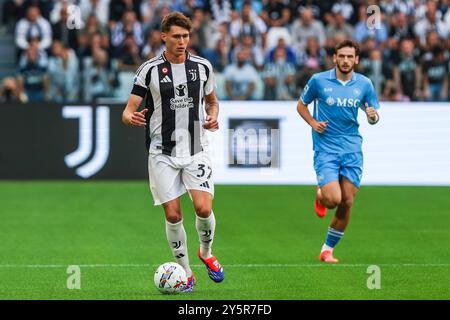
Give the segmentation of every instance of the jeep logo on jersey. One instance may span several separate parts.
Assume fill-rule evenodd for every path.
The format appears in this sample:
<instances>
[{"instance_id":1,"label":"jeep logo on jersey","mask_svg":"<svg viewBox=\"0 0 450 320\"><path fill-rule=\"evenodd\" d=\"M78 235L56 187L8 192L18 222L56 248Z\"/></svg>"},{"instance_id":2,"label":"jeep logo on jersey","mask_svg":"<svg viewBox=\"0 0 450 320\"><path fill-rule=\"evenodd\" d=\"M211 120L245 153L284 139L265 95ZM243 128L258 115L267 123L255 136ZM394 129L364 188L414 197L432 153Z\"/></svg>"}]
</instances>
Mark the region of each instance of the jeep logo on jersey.
<instances>
[{"instance_id":1,"label":"jeep logo on jersey","mask_svg":"<svg viewBox=\"0 0 450 320\"><path fill-rule=\"evenodd\" d=\"M185 95L185 91L187 88L185 84L180 84L182 85L178 85L175 89L176 89L176 95L181 97Z\"/></svg>"},{"instance_id":2,"label":"jeep logo on jersey","mask_svg":"<svg viewBox=\"0 0 450 320\"><path fill-rule=\"evenodd\" d=\"M62 114L65 119L79 119L78 148L74 151L64 157L65 164L70 168L78 167L75 172L79 176L86 179L92 176L101 170L107 162L109 156L110 142L110 109L106 106L100 106L96 108L95 120L93 116L93 108L89 106L65 106L62 110ZM95 135L95 150L93 150L93 139ZM92 153L93 153L92 159L88 160Z\"/></svg>"},{"instance_id":3,"label":"jeep logo on jersey","mask_svg":"<svg viewBox=\"0 0 450 320\"><path fill-rule=\"evenodd\" d=\"M341 98L337 98L337 106L340 107L359 107L361 100L359 99L346 98L342 99Z\"/></svg>"}]
</instances>

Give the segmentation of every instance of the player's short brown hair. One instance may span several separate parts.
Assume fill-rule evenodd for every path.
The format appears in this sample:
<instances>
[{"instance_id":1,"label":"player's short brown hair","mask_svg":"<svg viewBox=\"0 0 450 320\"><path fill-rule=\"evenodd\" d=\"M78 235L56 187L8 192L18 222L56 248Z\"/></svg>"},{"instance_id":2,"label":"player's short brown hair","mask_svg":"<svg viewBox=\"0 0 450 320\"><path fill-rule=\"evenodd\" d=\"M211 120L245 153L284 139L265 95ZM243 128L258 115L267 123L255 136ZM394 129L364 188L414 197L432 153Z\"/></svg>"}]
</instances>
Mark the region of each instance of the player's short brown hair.
<instances>
[{"instance_id":1,"label":"player's short brown hair","mask_svg":"<svg viewBox=\"0 0 450 320\"><path fill-rule=\"evenodd\" d=\"M360 50L359 45L357 42L350 40L345 40L336 45L335 50L335 54L337 54L337 51L345 47L355 48L355 56L359 56L360 54Z\"/></svg>"},{"instance_id":2,"label":"player's short brown hair","mask_svg":"<svg viewBox=\"0 0 450 320\"><path fill-rule=\"evenodd\" d=\"M171 27L173 26L177 26L185 29L189 31L190 32L192 28L192 23L190 19L183 14L179 12L172 12L163 18L161 25L161 32L165 33L169 32Z\"/></svg>"}]
</instances>

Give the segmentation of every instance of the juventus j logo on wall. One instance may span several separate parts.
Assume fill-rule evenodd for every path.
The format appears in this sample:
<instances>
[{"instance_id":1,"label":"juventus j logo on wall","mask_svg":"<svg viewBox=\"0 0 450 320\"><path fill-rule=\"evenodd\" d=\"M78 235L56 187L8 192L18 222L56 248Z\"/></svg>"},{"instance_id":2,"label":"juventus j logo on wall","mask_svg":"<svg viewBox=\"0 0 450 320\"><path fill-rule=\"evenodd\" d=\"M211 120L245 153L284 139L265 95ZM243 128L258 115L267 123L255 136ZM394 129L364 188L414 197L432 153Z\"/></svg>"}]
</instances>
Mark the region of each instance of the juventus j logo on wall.
<instances>
[{"instance_id":1,"label":"juventus j logo on wall","mask_svg":"<svg viewBox=\"0 0 450 320\"><path fill-rule=\"evenodd\" d=\"M70 168L78 167L75 174L83 178L89 178L101 170L105 164L108 158L110 145L109 136L109 127L110 111L108 106L100 106L96 108L95 120L95 150L93 150L94 130L94 126L93 107L89 106L65 106L62 110L63 117L67 119L79 119L78 148L64 158L66 165ZM88 160L93 151L94 155Z\"/></svg>"}]
</instances>

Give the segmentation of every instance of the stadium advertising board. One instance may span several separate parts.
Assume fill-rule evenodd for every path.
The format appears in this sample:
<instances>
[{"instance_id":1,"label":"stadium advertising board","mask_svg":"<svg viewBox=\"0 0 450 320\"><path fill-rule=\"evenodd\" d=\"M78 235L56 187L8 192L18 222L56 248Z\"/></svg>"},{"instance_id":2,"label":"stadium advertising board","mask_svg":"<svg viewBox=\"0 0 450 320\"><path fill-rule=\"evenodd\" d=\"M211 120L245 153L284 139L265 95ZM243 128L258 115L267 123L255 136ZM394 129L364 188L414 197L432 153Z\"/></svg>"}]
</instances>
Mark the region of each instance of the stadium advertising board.
<instances>
[{"instance_id":1,"label":"stadium advertising board","mask_svg":"<svg viewBox=\"0 0 450 320\"><path fill-rule=\"evenodd\" d=\"M65 105L47 104L31 105L3 105L0 109L2 124L0 128L0 179L147 179L147 163L144 130L125 126L121 123L122 105ZM208 132L211 157L213 161L215 182L219 184L316 184L313 168L313 158L311 130L299 117L296 110L296 102L266 101L238 102L222 101L219 119L220 131ZM365 155L363 184L388 185L450 185L450 105L446 103L382 103L381 120L376 126L368 125L364 114L360 113L360 130L364 139L363 150ZM20 125L7 119L20 119Z\"/></svg>"}]
</instances>

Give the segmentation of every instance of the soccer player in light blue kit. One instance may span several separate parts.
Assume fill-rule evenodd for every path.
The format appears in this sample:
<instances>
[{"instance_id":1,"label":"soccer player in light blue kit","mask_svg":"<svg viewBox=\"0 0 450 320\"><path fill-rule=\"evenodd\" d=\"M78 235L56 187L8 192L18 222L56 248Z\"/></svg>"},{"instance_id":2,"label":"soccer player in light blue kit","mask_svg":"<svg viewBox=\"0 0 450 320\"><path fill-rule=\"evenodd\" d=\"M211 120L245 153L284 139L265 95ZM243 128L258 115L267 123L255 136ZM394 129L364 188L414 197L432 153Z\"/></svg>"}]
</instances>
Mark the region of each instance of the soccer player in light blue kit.
<instances>
[{"instance_id":1,"label":"soccer player in light blue kit","mask_svg":"<svg viewBox=\"0 0 450 320\"><path fill-rule=\"evenodd\" d=\"M362 110L366 113L369 124L374 124L378 122L379 116L376 110L379 109L379 103L371 80L361 74L354 72L354 67L359 61L359 45L351 40L345 40L336 46L333 58L335 68L312 76L303 91L297 107L299 114L312 128L314 155L314 163L318 184L314 206L317 215L322 218L326 215L328 209L337 209L329 227L326 239L321 251L320 260L330 263L339 262L333 255L333 250L343 235L349 221L354 198L359 188L363 169L362 138L358 130L359 124L357 120L358 110ZM307 106L314 101L314 110L312 117Z\"/></svg>"}]
</instances>

